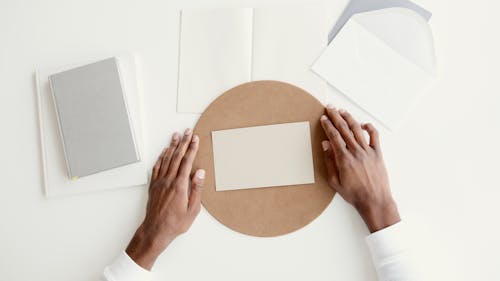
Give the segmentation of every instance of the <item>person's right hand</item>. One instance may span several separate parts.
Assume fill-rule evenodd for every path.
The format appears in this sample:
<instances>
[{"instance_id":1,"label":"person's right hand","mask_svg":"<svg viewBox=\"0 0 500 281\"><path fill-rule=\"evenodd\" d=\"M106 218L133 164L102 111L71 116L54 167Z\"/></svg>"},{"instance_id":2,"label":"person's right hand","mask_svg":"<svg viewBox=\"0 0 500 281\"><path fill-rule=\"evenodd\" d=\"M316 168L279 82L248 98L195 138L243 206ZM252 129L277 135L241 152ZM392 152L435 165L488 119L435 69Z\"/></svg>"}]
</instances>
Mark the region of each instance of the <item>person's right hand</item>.
<instances>
[{"instance_id":1,"label":"person's right hand","mask_svg":"<svg viewBox=\"0 0 500 281\"><path fill-rule=\"evenodd\" d=\"M325 163L327 168L329 185L334 189L349 203L355 207L367 225L370 231L374 232L398 222L400 219L396 204L391 195L388 178L381 151L377 130L370 124L360 125L346 110L338 110L329 104L326 109L327 115L322 116L320 122L329 140L322 141L322 146L325 153ZM363 130L367 131L369 135L369 142L365 136Z\"/></svg>"},{"instance_id":2,"label":"person's right hand","mask_svg":"<svg viewBox=\"0 0 500 281\"><path fill-rule=\"evenodd\" d=\"M199 147L199 137L192 134L192 129L187 129L182 137L177 132L173 135L170 145L162 152L153 168L149 190L149 197L147 205L145 218L126 249L126 253L141 267L150 270L157 258L175 238L188 230L201 209L201 197L205 174L205 170L199 169L192 174L192 166Z\"/></svg>"}]
</instances>

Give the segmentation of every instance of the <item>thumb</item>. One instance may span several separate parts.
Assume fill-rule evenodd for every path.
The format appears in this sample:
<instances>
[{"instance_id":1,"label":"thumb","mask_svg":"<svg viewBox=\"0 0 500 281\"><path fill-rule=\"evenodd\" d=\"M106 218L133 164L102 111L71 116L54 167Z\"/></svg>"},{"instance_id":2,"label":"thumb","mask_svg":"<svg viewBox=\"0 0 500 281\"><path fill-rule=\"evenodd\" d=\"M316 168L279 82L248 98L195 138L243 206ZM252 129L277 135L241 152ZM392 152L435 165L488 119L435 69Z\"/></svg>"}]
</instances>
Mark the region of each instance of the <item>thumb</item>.
<instances>
[{"instance_id":1,"label":"thumb","mask_svg":"<svg viewBox=\"0 0 500 281\"><path fill-rule=\"evenodd\" d=\"M190 194L188 208L193 211L193 212L198 213L200 209L202 190L203 185L205 180L205 171L206 170L200 169L196 171L191 180Z\"/></svg>"},{"instance_id":2,"label":"thumb","mask_svg":"<svg viewBox=\"0 0 500 281\"><path fill-rule=\"evenodd\" d=\"M335 161L335 156L332 154L334 153L331 145L329 141L325 140L323 141L322 142L322 146L324 154L324 160L327 170L327 176L328 184L333 188L339 185L339 182L338 173Z\"/></svg>"}]
</instances>

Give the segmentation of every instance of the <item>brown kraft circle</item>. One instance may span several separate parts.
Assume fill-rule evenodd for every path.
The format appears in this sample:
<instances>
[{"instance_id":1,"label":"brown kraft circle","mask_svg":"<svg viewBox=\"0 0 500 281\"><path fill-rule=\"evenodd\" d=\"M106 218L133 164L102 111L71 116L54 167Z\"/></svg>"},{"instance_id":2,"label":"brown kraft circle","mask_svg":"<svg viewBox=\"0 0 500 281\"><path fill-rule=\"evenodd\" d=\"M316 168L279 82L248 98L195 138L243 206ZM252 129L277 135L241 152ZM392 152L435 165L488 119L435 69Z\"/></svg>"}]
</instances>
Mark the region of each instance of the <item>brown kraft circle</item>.
<instances>
[{"instance_id":1,"label":"brown kraft circle","mask_svg":"<svg viewBox=\"0 0 500 281\"><path fill-rule=\"evenodd\" d=\"M327 184L326 169L323 160L323 152L321 148L321 141L327 139L321 127L319 120L324 111L324 106L307 92L290 84L276 81L256 81L239 85L225 92L212 102L200 117L193 132L200 137L200 145L198 154L192 170L202 168L206 170L206 177L202 195L202 203L206 210L220 222L231 229L244 234L262 237L268 237L286 234L302 228L318 217L331 201L335 193ZM310 126L315 178L315 184L308 184L216 192L214 170L211 131L283 123L309 121Z\"/></svg>"}]
</instances>

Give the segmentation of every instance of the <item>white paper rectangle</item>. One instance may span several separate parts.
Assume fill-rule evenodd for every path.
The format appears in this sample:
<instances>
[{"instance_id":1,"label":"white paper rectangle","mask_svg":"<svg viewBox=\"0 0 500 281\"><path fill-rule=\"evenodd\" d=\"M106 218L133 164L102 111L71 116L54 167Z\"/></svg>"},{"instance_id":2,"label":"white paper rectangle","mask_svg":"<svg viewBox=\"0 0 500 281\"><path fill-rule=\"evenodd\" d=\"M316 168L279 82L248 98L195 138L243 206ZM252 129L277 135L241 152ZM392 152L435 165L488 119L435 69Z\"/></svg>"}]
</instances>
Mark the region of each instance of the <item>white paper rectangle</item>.
<instances>
[{"instance_id":1,"label":"white paper rectangle","mask_svg":"<svg viewBox=\"0 0 500 281\"><path fill-rule=\"evenodd\" d=\"M314 183L314 172L311 143L310 127L308 122L289 123L216 131L212 132L216 188L217 191L289 185L293 185Z\"/></svg>"},{"instance_id":2,"label":"white paper rectangle","mask_svg":"<svg viewBox=\"0 0 500 281\"><path fill-rule=\"evenodd\" d=\"M181 11L181 24L178 89L177 112L200 113L219 95L237 85L249 81L251 76L252 20L253 9L249 8L236 9L186 10Z\"/></svg>"},{"instance_id":3,"label":"white paper rectangle","mask_svg":"<svg viewBox=\"0 0 500 281\"><path fill-rule=\"evenodd\" d=\"M325 93L326 83L311 71L310 67L327 45L327 25L324 6L320 5L309 5L297 5L257 8L254 11L252 74L252 81L265 80L277 80L291 83L307 91L318 99L322 100Z\"/></svg>"}]
</instances>

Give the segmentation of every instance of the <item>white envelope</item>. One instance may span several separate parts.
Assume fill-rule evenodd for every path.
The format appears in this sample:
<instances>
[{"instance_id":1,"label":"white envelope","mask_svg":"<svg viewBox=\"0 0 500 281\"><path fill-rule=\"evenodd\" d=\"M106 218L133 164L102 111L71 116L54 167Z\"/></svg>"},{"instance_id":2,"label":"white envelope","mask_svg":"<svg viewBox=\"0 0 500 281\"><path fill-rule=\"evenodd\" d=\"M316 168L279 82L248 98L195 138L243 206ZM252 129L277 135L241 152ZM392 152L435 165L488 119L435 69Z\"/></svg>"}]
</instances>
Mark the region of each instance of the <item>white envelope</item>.
<instances>
[{"instance_id":1,"label":"white envelope","mask_svg":"<svg viewBox=\"0 0 500 281\"><path fill-rule=\"evenodd\" d=\"M435 59L432 34L429 26L425 19L412 10L404 8L389 8L353 15L350 19L313 65L312 70L391 130L396 128L424 90L434 79L436 75Z\"/></svg>"}]
</instances>

